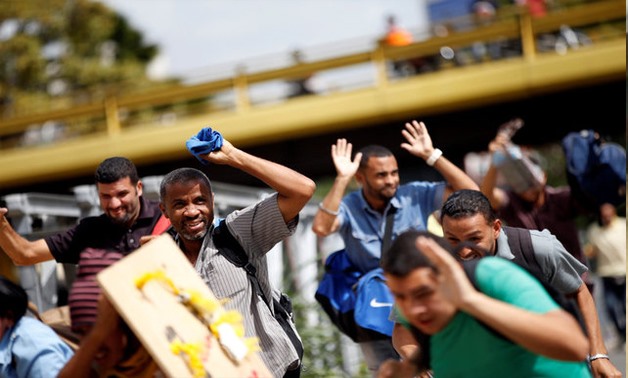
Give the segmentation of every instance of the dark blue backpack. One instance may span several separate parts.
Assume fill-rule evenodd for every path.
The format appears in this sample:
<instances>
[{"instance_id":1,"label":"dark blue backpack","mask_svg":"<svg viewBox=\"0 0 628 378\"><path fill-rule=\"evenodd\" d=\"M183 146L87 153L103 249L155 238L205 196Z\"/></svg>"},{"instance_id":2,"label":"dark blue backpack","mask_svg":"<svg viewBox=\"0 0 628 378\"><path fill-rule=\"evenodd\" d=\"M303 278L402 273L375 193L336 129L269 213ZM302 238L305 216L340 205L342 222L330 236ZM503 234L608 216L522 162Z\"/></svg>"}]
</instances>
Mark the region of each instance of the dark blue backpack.
<instances>
[{"instance_id":1,"label":"dark blue backpack","mask_svg":"<svg viewBox=\"0 0 628 378\"><path fill-rule=\"evenodd\" d=\"M325 263L325 273L322 278L315 294L315 298L327 314L334 325L343 333L357 342L387 339L391 337L394 324L390 318L390 314L394 300L386 284L382 269L378 268L364 274L351 263L344 248L329 255Z\"/></svg>"},{"instance_id":2,"label":"dark blue backpack","mask_svg":"<svg viewBox=\"0 0 628 378\"><path fill-rule=\"evenodd\" d=\"M596 212L599 206L604 203L610 203L616 206L625 203L626 195L626 150L618 144L603 141L594 130L583 130L579 132L571 132L562 139L562 147L565 155L566 163L567 180L575 197L590 211Z\"/></svg>"},{"instance_id":3,"label":"dark blue backpack","mask_svg":"<svg viewBox=\"0 0 628 378\"><path fill-rule=\"evenodd\" d=\"M325 262L325 273L322 278L315 294L315 298L337 328L346 335L350 337L353 341L357 341L357 328L354 316L356 297L355 289L356 291L358 281L362 274L349 260L344 249L331 253L327 258Z\"/></svg>"}]
</instances>

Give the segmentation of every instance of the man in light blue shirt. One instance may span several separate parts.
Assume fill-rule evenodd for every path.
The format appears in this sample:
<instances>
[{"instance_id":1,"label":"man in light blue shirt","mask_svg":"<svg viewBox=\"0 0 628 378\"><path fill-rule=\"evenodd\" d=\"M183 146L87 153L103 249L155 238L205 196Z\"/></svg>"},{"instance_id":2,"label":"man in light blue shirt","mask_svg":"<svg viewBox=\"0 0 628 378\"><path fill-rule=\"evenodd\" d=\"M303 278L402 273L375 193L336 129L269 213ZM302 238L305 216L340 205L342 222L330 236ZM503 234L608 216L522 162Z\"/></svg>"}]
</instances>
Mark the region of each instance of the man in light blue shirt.
<instances>
[{"instance_id":1,"label":"man in light blue shirt","mask_svg":"<svg viewBox=\"0 0 628 378\"><path fill-rule=\"evenodd\" d=\"M313 222L313 231L321 237L337 232L342 236L348 256L352 263L364 273L379 267L379 263L386 226L387 215L390 210L394 210L391 240L408 229L423 230L427 229L427 220L431 213L438 210L452 190L467 189L478 189L478 185L458 167L442 156L442 150L433 147L432 141L423 122L412 121L405 124L402 134L407 141L400 146L414 156L424 159L427 164L435 168L443 177L445 181L439 182L412 182L400 185L398 163L391 151L381 146L373 145L362 148L351 160L352 144L341 138L330 150L337 173L333 186L320 204ZM397 358L397 354L393 347L390 339L359 342L370 371L375 374L381 362L389 358ZM362 189L345 195L345 191L354 177Z\"/></svg>"},{"instance_id":2,"label":"man in light blue shirt","mask_svg":"<svg viewBox=\"0 0 628 378\"><path fill-rule=\"evenodd\" d=\"M73 355L72 349L48 326L33 318L24 317L28 301L26 293L22 288L4 277L0 276L0 377L13 378L51 378L56 377L59 371Z\"/></svg>"},{"instance_id":3,"label":"man in light blue shirt","mask_svg":"<svg viewBox=\"0 0 628 378\"><path fill-rule=\"evenodd\" d=\"M390 211L394 211L393 235L397 235L408 229L423 230L427 229L427 217L438 208L446 188L446 182L411 182L403 185L399 185L394 196L389 201L382 212L372 208L362 191L357 191L350 193L343 199L338 211L339 226L338 230L344 242L347 253L354 264L363 272L378 268L384 234L386 215Z\"/></svg>"}]
</instances>

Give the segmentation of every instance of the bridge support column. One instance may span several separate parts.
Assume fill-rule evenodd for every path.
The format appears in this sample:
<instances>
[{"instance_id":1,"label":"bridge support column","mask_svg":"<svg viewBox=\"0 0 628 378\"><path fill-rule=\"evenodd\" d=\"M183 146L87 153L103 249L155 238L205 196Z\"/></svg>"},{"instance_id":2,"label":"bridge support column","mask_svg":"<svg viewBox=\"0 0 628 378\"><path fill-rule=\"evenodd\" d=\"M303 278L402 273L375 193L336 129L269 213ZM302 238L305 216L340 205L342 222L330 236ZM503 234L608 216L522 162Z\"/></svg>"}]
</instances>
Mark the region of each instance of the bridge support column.
<instances>
[{"instance_id":1,"label":"bridge support column","mask_svg":"<svg viewBox=\"0 0 628 378\"><path fill-rule=\"evenodd\" d=\"M388 83L387 68L385 56L384 51L384 47L382 43L379 43L377 48L373 51L372 60L375 66L376 70L376 85L380 87L385 87Z\"/></svg>"},{"instance_id":2,"label":"bridge support column","mask_svg":"<svg viewBox=\"0 0 628 378\"><path fill-rule=\"evenodd\" d=\"M532 25L532 20L529 12L525 11L520 14L519 19L519 23L521 38L523 54L526 60L533 60L536 58L536 54L535 37Z\"/></svg>"},{"instance_id":3,"label":"bridge support column","mask_svg":"<svg viewBox=\"0 0 628 378\"><path fill-rule=\"evenodd\" d=\"M107 97L104 102L106 119L107 132L109 136L120 134L121 130L119 119L117 101L116 97Z\"/></svg>"}]
</instances>

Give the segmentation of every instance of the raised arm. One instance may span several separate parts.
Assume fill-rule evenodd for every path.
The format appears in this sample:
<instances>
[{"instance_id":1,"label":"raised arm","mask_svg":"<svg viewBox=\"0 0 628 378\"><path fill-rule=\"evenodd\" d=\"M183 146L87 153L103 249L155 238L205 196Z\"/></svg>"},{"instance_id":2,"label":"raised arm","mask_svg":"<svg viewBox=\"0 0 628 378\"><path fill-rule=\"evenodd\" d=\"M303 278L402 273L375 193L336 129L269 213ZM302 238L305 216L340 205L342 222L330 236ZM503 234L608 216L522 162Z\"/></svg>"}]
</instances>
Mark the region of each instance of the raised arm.
<instances>
[{"instance_id":1,"label":"raised arm","mask_svg":"<svg viewBox=\"0 0 628 378\"><path fill-rule=\"evenodd\" d=\"M0 208L0 247L11 259L17 265L32 265L44 261L53 259L50 249L44 239L40 239L33 241L29 241L17 233L11 226L6 218L8 208Z\"/></svg>"},{"instance_id":2,"label":"raised arm","mask_svg":"<svg viewBox=\"0 0 628 378\"><path fill-rule=\"evenodd\" d=\"M476 290L471 284L459 263L432 239L418 237L417 246L435 265L438 269L438 279L446 296L459 310L463 311L486 324L515 343L534 353L555 359L569 361L582 361L586 358L589 348L588 340L573 317L561 309L553 310L543 313L535 313L498 300L490 297Z\"/></svg>"},{"instance_id":3,"label":"raised arm","mask_svg":"<svg viewBox=\"0 0 628 378\"><path fill-rule=\"evenodd\" d=\"M353 178L359 167L360 160L362 157L362 153L357 153L353 160L351 159L352 149L352 144L347 142L346 139L338 139L335 145L331 146L331 155L337 174L331 189L319 205L319 208L314 218L312 228L315 233L320 236L326 236L337 231L339 226L339 222L337 217L337 213L342 199L348 186Z\"/></svg>"},{"instance_id":4,"label":"raised arm","mask_svg":"<svg viewBox=\"0 0 628 378\"><path fill-rule=\"evenodd\" d=\"M221 149L217 151L211 152L203 157L206 160L215 164L227 165L247 173L259 179L278 192L278 205L285 221L287 222L295 218L310 199L315 191L316 185L312 180L301 174L291 169L276 163L254 156L235 147L225 139Z\"/></svg>"},{"instance_id":5,"label":"raised arm","mask_svg":"<svg viewBox=\"0 0 628 378\"><path fill-rule=\"evenodd\" d=\"M499 153L505 153L506 149L506 145L510 139L504 135L498 134L489 144L488 149L491 156L491 162L480 186L481 191L489 200L494 209L498 210L506 204L507 200L507 195L503 190L497 187L497 177L498 171L495 162L495 155Z\"/></svg>"},{"instance_id":6,"label":"raised arm","mask_svg":"<svg viewBox=\"0 0 628 378\"><path fill-rule=\"evenodd\" d=\"M426 163L436 169L443 177L448 184L448 189L445 191L443 201L454 191L465 189L479 190L478 185L462 170L443 156L441 150L434 147L430 136L424 123L415 121L405 123L405 130L402 130L402 135L406 138L406 143L402 143L400 146L414 156L424 159Z\"/></svg>"}]
</instances>

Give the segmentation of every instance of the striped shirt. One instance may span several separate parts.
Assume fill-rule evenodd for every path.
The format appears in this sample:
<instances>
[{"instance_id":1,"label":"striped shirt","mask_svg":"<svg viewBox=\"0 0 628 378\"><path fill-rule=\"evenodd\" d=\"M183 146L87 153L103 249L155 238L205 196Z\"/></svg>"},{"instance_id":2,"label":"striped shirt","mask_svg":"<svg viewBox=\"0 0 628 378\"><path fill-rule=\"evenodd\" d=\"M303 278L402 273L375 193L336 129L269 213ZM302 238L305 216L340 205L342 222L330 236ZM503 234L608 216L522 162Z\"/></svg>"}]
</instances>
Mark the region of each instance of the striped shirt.
<instances>
[{"instance_id":1,"label":"striped shirt","mask_svg":"<svg viewBox=\"0 0 628 378\"><path fill-rule=\"evenodd\" d=\"M260 356L274 377L282 377L287 371L298 367L299 361L296 350L288 337L274 317L267 303L258 295L252 283L244 269L234 265L221 255L214 245L209 231L204 240L195 268L217 298L230 300L224 305L226 309L238 311L244 317L245 336L258 338L261 350ZM230 231L246 252L250 262L257 270L257 278L266 298L277 297L277 290L273 289L269 280L266 253L279 242L293 234L298 223L297 216L286 225L277 203L277 195L275 194L244 209L232 212L226 217L226 223Z\"/></svg>"}]
</instances>

